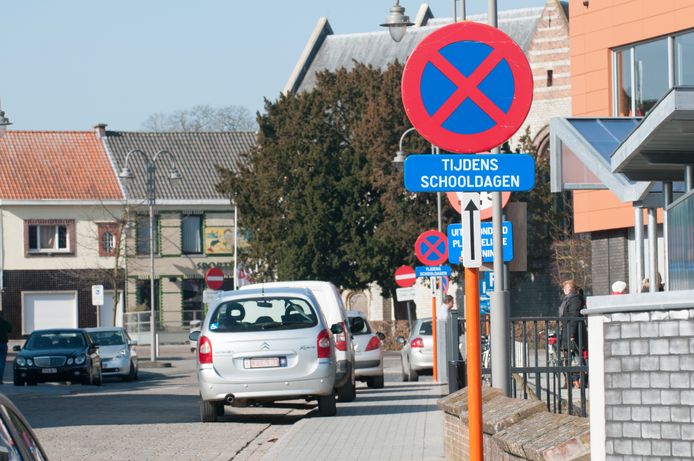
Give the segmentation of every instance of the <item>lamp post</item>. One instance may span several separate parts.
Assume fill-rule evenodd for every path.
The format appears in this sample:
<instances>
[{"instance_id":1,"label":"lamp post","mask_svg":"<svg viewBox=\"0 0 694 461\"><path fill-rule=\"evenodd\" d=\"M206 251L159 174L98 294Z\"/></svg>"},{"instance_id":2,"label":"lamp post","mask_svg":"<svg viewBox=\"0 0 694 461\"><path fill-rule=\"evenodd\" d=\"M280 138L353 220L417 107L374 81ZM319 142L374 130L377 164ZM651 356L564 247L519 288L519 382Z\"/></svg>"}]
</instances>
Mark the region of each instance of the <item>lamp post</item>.
<instances>
[{"instance_id":1,"label":"lamp post","mask_svg":"<svg viewBox=\"0 0 694 461\"><path fill-rule=\"evenodd\" d=\"M169 160L169 180L180 180L181 176L176 166L176 159L174 155L166 150L160 150L152 157L138 149L133 149L126 154L124 165L118 176L124 179L128 179L134 177L128 167L129 158L134 154L139 154L145 162L146 166L146 189L149 212L149 245L150 267L150 308L151 312L150 327L151 338L150 359L153 363L156 359L155 343L156 337L155 302L155 291L154 282L155 278L154 257L154 235L153 231L154 223L154 209L156 198L156 162L161 155L166 155Z\"/></svg>"},{"instance_id":2,"label":"lamp post","mask_svg":"<svg viewBox=\"0 0 694 461\"><path fill-rule=\"evenodd\" d=\"M390 14L385 19L384 23L379 25L382 27L387 27L392 39L396 42L400 42L406 33L407 27L414 25L409 21L409 17L405 15L405 8L399 5L399 0L396 0L394 5L390 8Z\"/></svg>"},{"instance_id":3,"label":"lamp post","mask_svg":"<svg viewBox=\"0 0 694 461\"><path fill-rule=\"evenodd\" d=\"M0 137L3 137L6 131L8 126L12 124L6 116L5 118L5 112L1 110L0 111Z\"/></svg>"}]
</instances>

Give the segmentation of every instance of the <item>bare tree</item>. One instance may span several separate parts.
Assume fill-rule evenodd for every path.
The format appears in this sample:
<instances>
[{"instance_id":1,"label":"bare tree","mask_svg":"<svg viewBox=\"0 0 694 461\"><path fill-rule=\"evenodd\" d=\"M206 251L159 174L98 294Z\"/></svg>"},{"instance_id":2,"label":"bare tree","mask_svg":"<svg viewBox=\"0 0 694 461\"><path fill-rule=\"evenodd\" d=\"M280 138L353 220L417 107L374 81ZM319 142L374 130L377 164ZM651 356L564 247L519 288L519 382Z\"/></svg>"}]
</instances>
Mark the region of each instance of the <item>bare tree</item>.
<instances>
[{"instance_id":1,"label":"bare tree","mask_svg":"<svg viewBox=\"0 0 694 461\"><path fill-rule=\"evenodd\" d=\"M145 130L162 132L167 131L219 132L238 131L254 131L258 128L256 122L249 109L243 106L231 105L220 107L214 107L207 105L197 105L189 109L176 111L170 114L158 113L153 114L144 121L142 126Z\"/></svg>"}]
</instances>

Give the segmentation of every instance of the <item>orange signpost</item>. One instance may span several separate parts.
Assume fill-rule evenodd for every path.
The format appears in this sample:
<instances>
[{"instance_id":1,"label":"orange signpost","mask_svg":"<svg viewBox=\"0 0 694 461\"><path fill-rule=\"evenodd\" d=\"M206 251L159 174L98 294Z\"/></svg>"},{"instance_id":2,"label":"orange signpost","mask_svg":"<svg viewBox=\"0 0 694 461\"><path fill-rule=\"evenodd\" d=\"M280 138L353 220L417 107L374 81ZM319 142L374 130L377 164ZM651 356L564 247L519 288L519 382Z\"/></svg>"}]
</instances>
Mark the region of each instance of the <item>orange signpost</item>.
<instances>
[{"instance_id":1,"label":"orange signpost","mask_svg":"<svg viewBox=\"0 0 694 461\"><path fill-rule=\"evenodd\" d=\"M466 329L466 347L468 360L467 369L468 395L469 435L470 461L483 461L482 416L481 373L480 328L479 289L479 269L466 267L464 271L465 277L465 307Z\"/></svg>"}]
</instances>

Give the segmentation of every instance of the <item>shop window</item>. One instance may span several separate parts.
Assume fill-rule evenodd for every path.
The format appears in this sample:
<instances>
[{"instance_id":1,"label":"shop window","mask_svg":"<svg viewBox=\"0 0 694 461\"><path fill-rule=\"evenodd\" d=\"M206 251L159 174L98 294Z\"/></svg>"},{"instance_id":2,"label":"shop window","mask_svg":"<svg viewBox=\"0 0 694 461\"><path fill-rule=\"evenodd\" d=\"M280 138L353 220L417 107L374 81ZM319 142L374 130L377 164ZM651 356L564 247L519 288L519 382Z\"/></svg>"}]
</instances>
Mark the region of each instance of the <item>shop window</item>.
<instances>
[{"instance_id":1,"label":"shop window","mask_svg":"<svg viewBox=\"0 0 694 461\"><path fill-rule=\"evenodd\" d=\"M694 85L694 55L694 32L689 32L675 37L675 47L676 85L682 86L687 85Z\"/></svg>"},{"instance_id":2,"label":"shop window","mask_svg":"<svg viewBox=\"0 0 694 461\"><path fill-rule=\"evenodd\" d=\"M137 302L140 307L144 307L147 311L151 311L151 287L149 279L137 279ZM155 310L159 310L159 303L160 305L159 296L159 280L155 279L154 283L155 295Z\"/></svg>"},{"instance_id":3,"label":"shop window","mask_svg":"<svg viewBox=\"0 0 694 461\"><path fill-rule=\"evenodd\" d=\"M29 221L25 221L25 249L28 254L47 253L69 253L73 251L74 239L74 221L56 220L33 220Z\"/></svg>"},{"instance_id":4,"label":"shop window","mask_svg":"<svg viewBox=\"0 0 694 461\"><path fill-rule=\"evenodd\" d=\"M203 319L203 292L205 288L205 283L204 279L184 279L181 284L182 298L182 318L184 326L190 326L190 323L194 321Z\"/></svg>"},{"instance_id":5,"label":"shop window","mask_svg":"<svg viewBox=\"0 0 694 461\"><path fill-rule=\"evenodd\" d=\"M99 256L106 257L115 255L119 239L118 225L115 223L98 223L98 234Z\"/></svg>"},{"instance_id":6,"label":"shop window","mask_svg":"<svg viewBox=\"0 0 694 461\"><path fill-rule=\"evenodd\" d=\"M185 254L202 254L202 216L198 215L187 215L182 218L182 241L183 245L182 252Z\"/></svg>"},{"instance_id":7,"label":"shop window","mask_svg":"<svg viewBox=\"0 0 694 461\"><path fill-rule=\"evenodd\" d=\"M145 215L141 215L137 217L136 243L137 255L149 255L150 250L149 245L149 216ZM157 245L158 239L157 230L157 218L155 215L154 220L153 236L154 244L154 249L155 255L158 251Z\"/></svg>"}]
</instances>

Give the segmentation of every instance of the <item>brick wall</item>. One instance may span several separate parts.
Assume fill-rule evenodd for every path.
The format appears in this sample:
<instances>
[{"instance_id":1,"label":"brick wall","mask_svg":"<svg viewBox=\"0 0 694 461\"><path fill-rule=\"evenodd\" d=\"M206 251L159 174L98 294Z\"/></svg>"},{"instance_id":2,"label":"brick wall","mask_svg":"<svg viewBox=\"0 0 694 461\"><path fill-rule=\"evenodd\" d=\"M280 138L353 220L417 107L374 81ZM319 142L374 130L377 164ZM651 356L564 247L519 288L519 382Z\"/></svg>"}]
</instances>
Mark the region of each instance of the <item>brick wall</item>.
<instances>
[{"instance_id":1,"label":"brick wall","mask_svg":"<svg viewBox=\"0 0 694 461\"><path fill-rule=\"evenodd\" d=\"M663 457L660 459L691 459L694 454L694 348L694 309L626 313L617 313L604 316L605 427L607 460L626 460L638 457Z\"/></svg>"}]
</instances>

